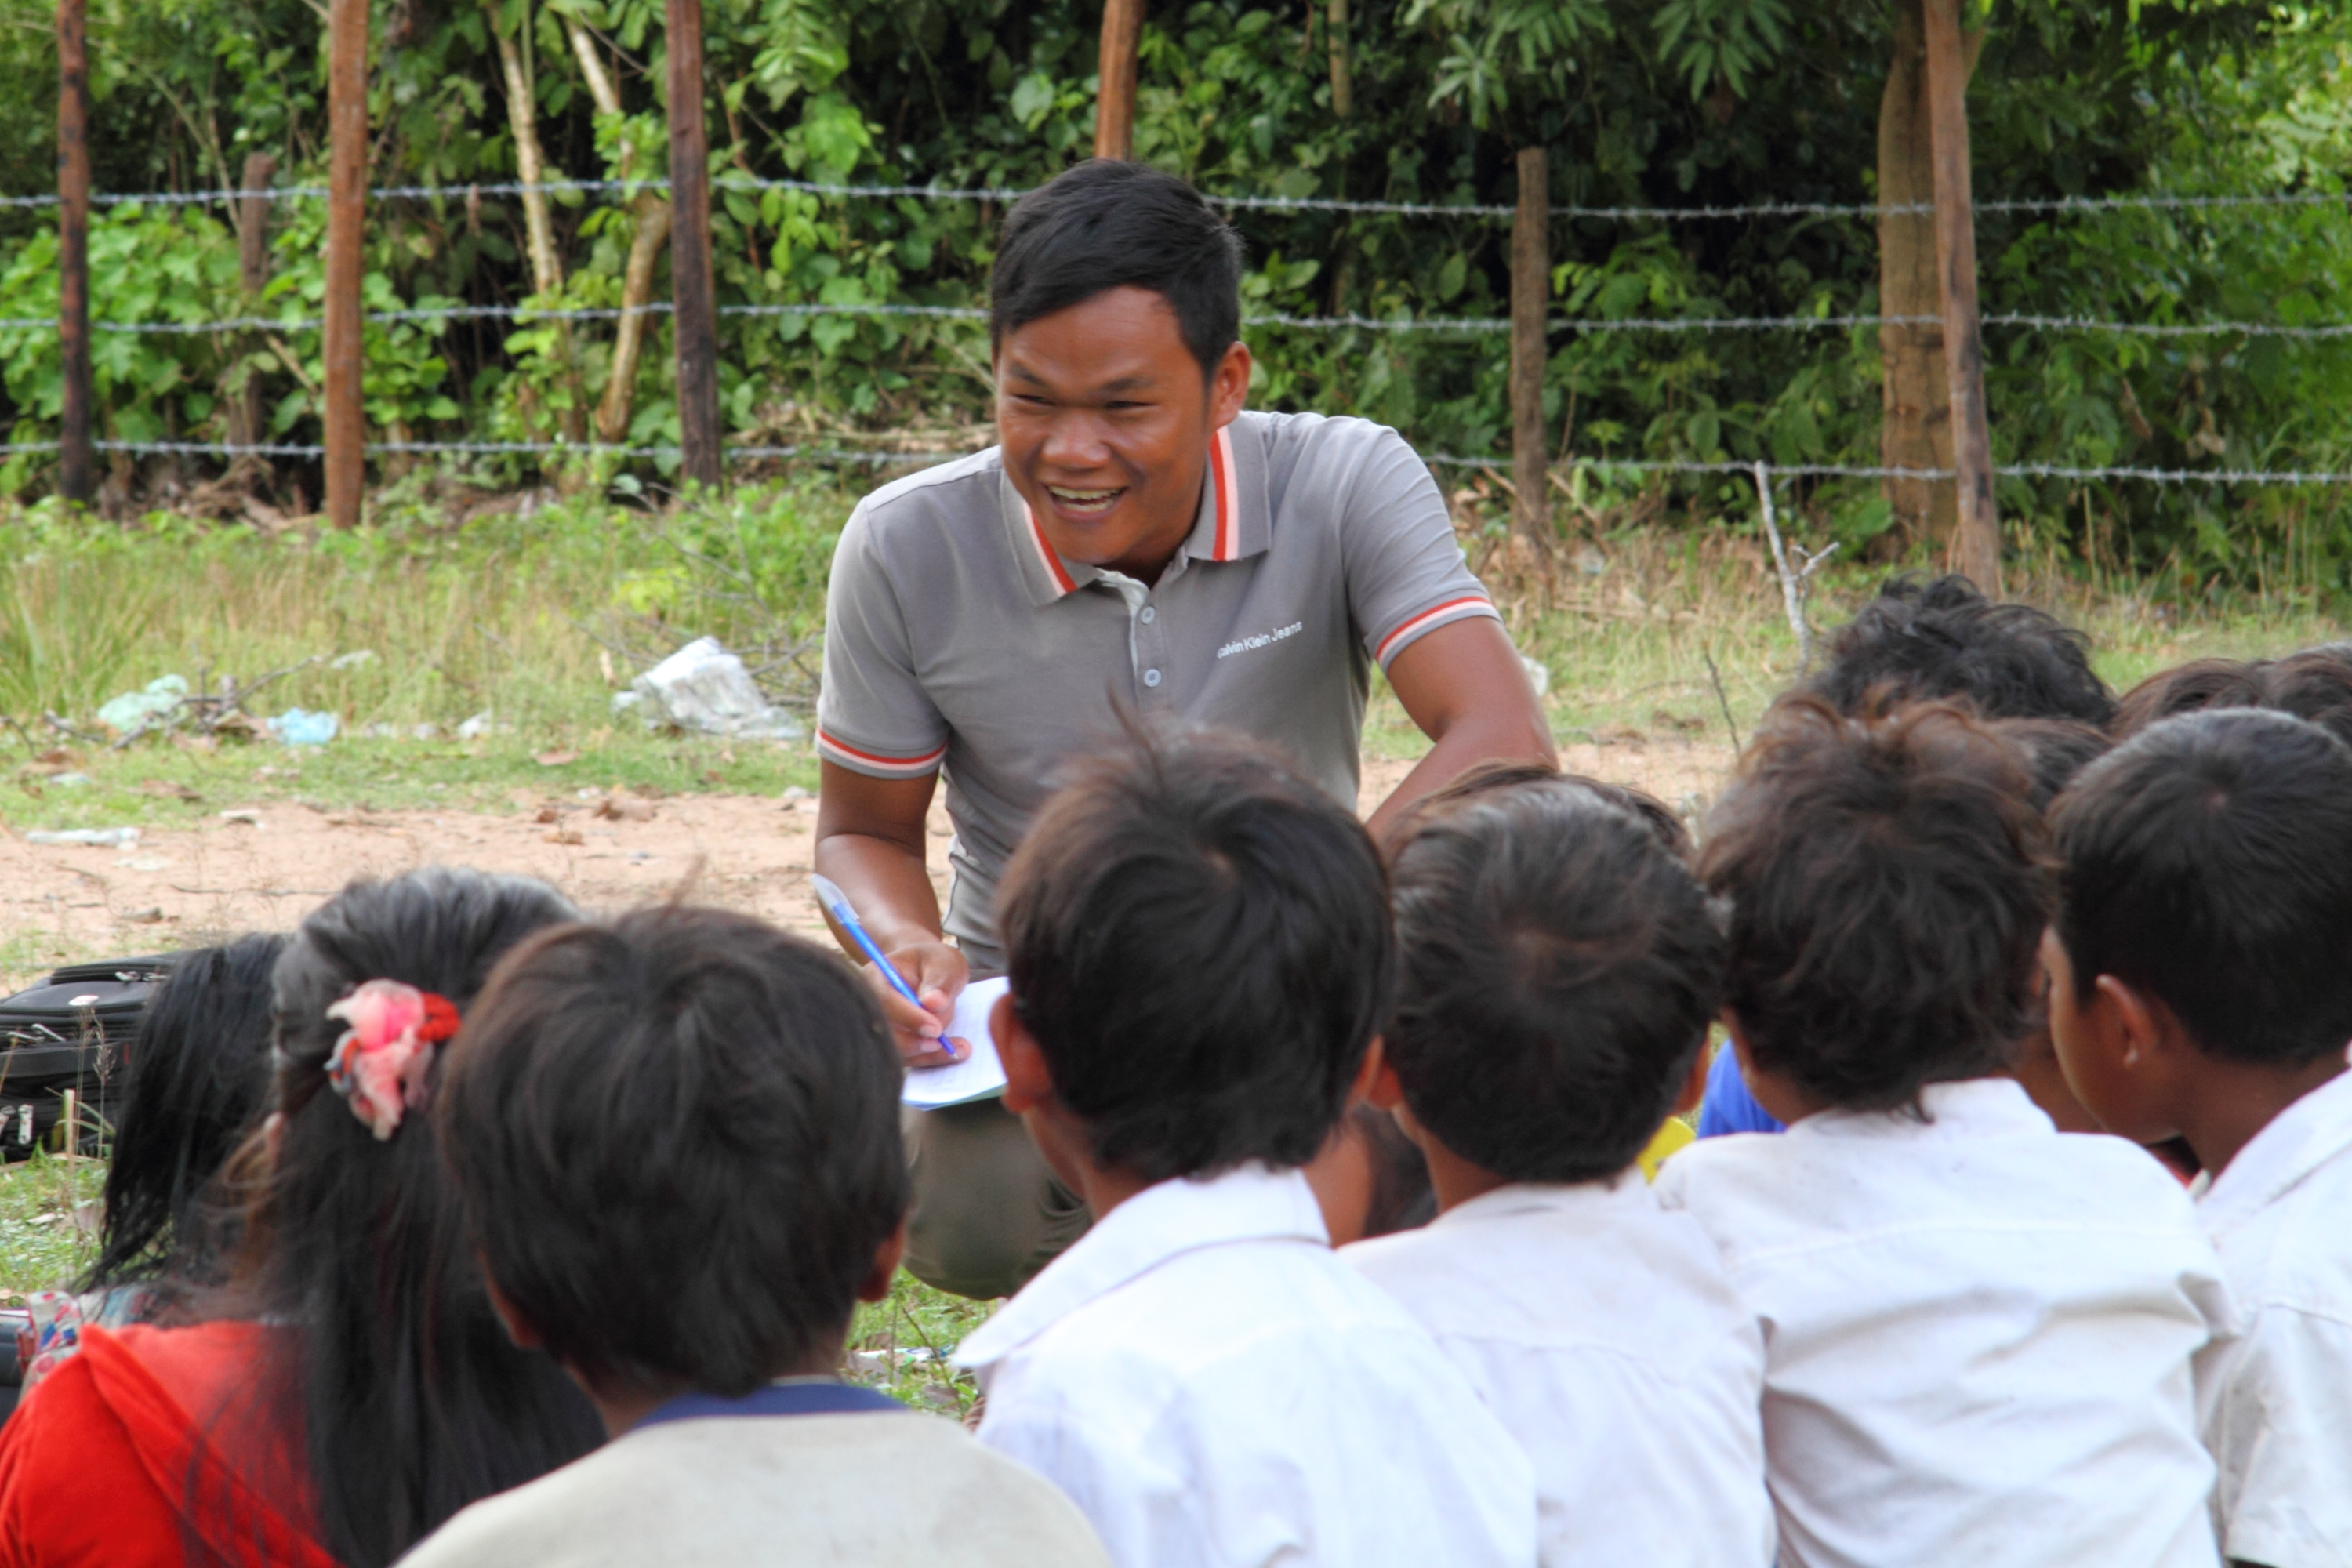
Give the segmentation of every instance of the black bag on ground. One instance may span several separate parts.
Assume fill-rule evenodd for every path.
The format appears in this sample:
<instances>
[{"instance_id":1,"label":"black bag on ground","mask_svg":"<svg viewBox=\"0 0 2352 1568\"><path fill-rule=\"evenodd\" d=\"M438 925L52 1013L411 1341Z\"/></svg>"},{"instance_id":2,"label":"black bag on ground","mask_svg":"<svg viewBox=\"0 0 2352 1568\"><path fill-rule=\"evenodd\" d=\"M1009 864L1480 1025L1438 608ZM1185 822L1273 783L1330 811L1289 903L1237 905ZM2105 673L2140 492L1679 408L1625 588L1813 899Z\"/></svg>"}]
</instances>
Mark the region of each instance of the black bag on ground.
<instances>
[{"instance_id":1,"label":"black bag on ground","mask_svg":"<svg viewBox=\"0 0 2352 1568\"><path fill-rule=\"evenodd\" d=\"M70 1090L78 1101L74 1136L77 1152L96 1154L110 1124L127 1063L126 1051L154 987L169 973L176 953L62 966L42 983L0 1000L0 1158L22 1160L38 1147L54 1143Z\"/></svg>"}]
</instances>

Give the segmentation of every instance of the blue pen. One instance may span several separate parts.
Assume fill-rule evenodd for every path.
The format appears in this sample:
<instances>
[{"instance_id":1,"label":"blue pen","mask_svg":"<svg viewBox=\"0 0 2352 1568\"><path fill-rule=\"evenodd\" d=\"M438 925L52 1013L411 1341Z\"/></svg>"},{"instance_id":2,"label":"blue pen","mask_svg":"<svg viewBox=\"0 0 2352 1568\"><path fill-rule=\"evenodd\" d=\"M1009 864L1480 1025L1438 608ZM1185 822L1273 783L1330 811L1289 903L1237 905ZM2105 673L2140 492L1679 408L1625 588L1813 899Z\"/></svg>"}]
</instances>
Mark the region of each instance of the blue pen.
<instances>
[{"instance_id":1,"label":"blue pen","mask_svg":"<svg viewBox=\"0 0 2352 1568\"><path fill-rule=\"evenodd\" d=\"M823 909L848 935L894 990L919 1010L924 1010L919 994L883 953L868 931L843 890L827 878L816 874L811 878ZM953 1056L955 1049L943 1035L939 1041L940 1047Z\"/></svg>"}]
</instances>

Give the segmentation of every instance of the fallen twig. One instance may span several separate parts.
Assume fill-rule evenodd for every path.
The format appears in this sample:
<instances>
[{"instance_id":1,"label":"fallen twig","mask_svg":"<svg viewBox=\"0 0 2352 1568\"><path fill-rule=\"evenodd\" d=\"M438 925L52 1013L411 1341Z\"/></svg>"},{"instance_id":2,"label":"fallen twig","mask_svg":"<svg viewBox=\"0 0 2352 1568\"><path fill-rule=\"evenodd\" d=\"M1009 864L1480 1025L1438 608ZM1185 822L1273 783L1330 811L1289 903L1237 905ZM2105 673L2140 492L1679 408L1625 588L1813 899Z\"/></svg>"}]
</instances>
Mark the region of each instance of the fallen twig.
<instances>
[{"instance_id":1,"label":"fallen twig","mask_svg":"<svg viewBox=\"0 0 2352 1568\"><path fill-rule=\"evenodd\" d=\"M1736 722L1733 718L1720 674L1710 649L1702 645L1702 652L1718 703L1719 709L1727 725L1736 755L1744 748Z\"/></svg>"}]
</instances>

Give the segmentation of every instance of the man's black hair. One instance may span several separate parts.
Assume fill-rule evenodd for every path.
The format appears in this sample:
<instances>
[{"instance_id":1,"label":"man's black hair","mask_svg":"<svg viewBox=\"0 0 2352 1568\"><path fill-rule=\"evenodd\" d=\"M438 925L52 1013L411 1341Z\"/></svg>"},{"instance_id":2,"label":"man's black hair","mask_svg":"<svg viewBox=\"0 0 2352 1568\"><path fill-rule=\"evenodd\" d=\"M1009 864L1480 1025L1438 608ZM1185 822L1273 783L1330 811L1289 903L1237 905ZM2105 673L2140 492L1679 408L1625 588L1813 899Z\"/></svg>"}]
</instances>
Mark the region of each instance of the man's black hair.
<instances>
[{"instance_id":1,"label":"man's black hair","mask_svg":"<svg viewBox=\"0 0 2352 1568\"><path fill-rule=\"evenodd\" d=\"M1004 876L999 912L1014 1004L1045 1058L1057 1100L1087 1125L1096 1162L1148 1181L1214 1173L1248 1161L1291 1168L1312 1160L1333 1128L1391 992L1394 964L1386 879L1378 854L1356 818L1289 769L1276 753L1236 736L1202 731L1156 741L1139 737L1088 765L1039 812Z\"/></svg>"},{"instance_id":2,"label":"man's black hair","mask_svg":"<svg viewBox=\"0 0 2352 1568\"><path fill-rule=\"evenodd\" d=\"M2103 726L2115 715L2115 699L2089 665L2087 637L2032 605L1988 601L1969 579L1954 574L1925 582L1901 574L1885 581L1878 595L1833 635L1828 665L1803 687L1845 713L1858 712L1874 691L1897 700L1966 699L1983 717L2069 719Z\"/></svg>"},{"instance_id":3,"label":"man's black hair","mask_svg":"<svg viewBox=\"0 0 2352 1568\"><path fill-rule=\"evenodd\" d=\"M2088 769L2060 800L2053 816L2063 865L2057 928L2081 986L2105 973L2161 1000L2207 1053L2240 1061L2302 1064L2344 1049L2352 1037L2352 750L2315 725L2278 712L2237 709L2184 715L2155 724Z\"/></svg>"},{"instance_id":4,"label":"man's black hair","mask_svg":"<svg viewBox=\"0 0 2352 1568\"><path fill-rule=\"evenodd\" d=\"M880 1010L856 974L824 950L750 917L707 908L667 907L553 931L519 949L499 970L452 1049L436 1109L443 1142L486 1272L551 1352L598 1389L746 1395L781 1374L817 1371L837 1355L860 1289L910 1200L898 1119L902 1072Z\"/></svg>"},{"instance_id":5,"label":"man's black hair","mask_svg":"<svg viewBox=\"0 0 2352 1568\"><path fill-rule=\"evenodd\" d=\"M1415 1120L1458 1157L1513 1181L1574 1183L1622 1173L1658 1131L1703 1047L1719 1003L1726 946L1701 888L1655 825L1567 779L1517 784L1473 799L1425 824L1396 853L1393 868L1402 979L1398 1002L1382 1038Z\"/></svg>"},{"instance_id":6,"label":"man's black hair","mask_svg":"<svg viewBox=\"0 0 2352 1568\"><path fill-rule=\"evenodd\" d=\"M1703 882L1731 903L1726 1005L1737 1016L1755 1063L1831 1106L1857 1110L1916 1110L1926 1084L1998 1074L2038 1017L2039 946L2055 889L2046 830L2019 752L1958 704L1923 703L1848 717L1818 698L1795 694L1774 704L1710 818L1698 865Z\"/></svg>"},{"instance_id":7,"label":"man's black hair","mask_svg":"<svg viewBox=\"0 0 2352 1568\"><path fill-rule=\"evenodd\" d=\"M992 351L1011 331L1111 289L1131 286L1159 293L1174 310L1184 342L1202 368L1205 384L1240 333L1241 238L1192 186L1175 176L1138 163L1095 160L1075 165L1015 202L1004 221L991 277L990 331Z\"/></svg>"}]
</instances>

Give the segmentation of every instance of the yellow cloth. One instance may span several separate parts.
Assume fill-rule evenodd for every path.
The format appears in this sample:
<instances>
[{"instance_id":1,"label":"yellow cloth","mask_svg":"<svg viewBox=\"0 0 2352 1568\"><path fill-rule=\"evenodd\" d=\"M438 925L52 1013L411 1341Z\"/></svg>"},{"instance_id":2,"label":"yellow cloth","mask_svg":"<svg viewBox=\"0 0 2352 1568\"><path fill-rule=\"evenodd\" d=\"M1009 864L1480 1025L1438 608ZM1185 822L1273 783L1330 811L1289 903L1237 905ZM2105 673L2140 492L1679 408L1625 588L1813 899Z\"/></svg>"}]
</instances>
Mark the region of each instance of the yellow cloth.
<instances>
[{"instance_id":1,"label":"yellow cloth","mask_svg":"<svg viewBox=\"0 0 2352 1568\"><path fill-rule=\"evenodd\" d=\"M1637 1157L1637 1162L1646 1180L1654 1182L1661 1167L1669 1156L1696 1141L1696 1133L1688 1124L1678 1117L1670 1117Z\"/></svg>"}]
</instances>

